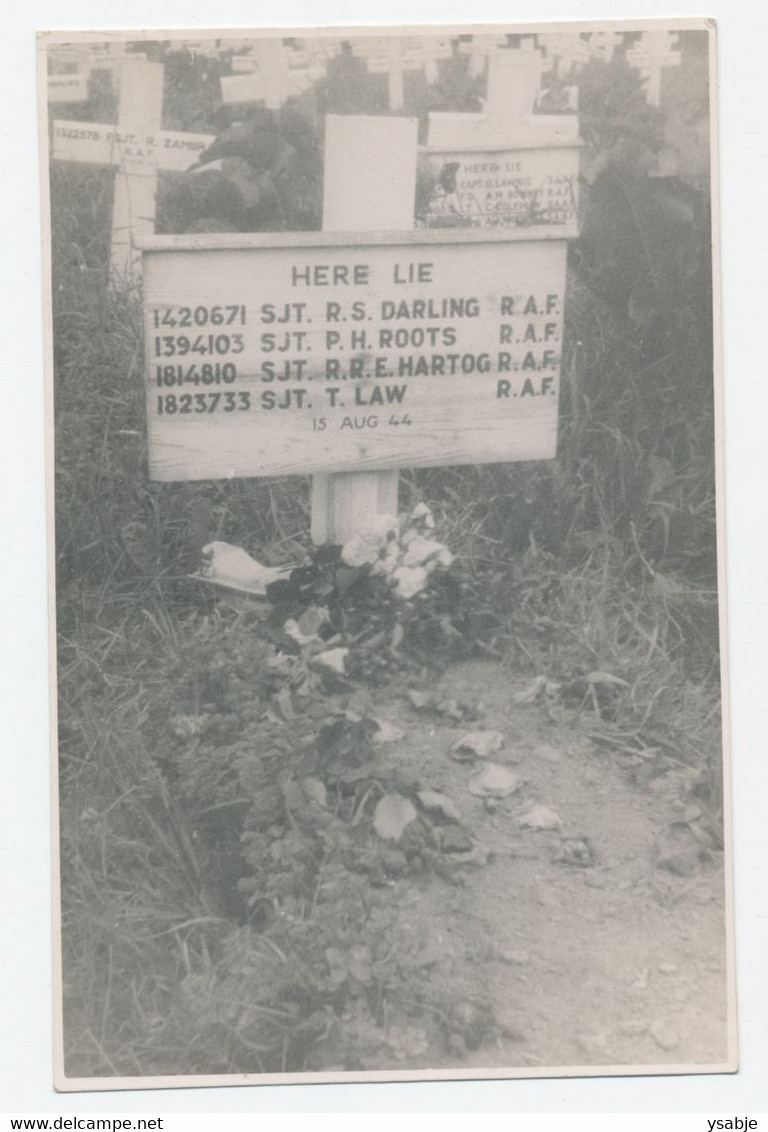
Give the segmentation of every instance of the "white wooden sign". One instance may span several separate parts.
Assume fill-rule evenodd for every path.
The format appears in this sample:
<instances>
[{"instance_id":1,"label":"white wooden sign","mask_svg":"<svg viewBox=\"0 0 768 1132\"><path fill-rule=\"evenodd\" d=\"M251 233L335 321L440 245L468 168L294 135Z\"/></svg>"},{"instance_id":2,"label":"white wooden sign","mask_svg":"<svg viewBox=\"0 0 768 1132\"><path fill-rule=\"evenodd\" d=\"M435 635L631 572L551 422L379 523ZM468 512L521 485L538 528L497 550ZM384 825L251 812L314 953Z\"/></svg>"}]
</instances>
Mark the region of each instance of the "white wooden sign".
<instances>
[{"instance_id":1,"label":"white wooden sign","mask_svg":"<svg viewBox=\"0 0 768 1132\"><path fill-rule=\"evenodd\" d=\"M368 236L360 234L158 237L144 241L146 380L151 476L164 481L392 469L404 467L552 458L555 454L566 247L564 240L529 241L469 232Z\"/></svg>"},{"instance_id":2,"label":"white wooden sign","mask_svg":"<svg viewBox=\"0 0 768 1132\"><path fill-rule=\"evenodd\" d=\"M577 119L568 117L538 115L515 119L483 115L431 114L429 120L429 145L427 150L436 186L426 217L427 227L528 228L567 238L577 236L579 152Z\"/></svg>"}]
</instances>

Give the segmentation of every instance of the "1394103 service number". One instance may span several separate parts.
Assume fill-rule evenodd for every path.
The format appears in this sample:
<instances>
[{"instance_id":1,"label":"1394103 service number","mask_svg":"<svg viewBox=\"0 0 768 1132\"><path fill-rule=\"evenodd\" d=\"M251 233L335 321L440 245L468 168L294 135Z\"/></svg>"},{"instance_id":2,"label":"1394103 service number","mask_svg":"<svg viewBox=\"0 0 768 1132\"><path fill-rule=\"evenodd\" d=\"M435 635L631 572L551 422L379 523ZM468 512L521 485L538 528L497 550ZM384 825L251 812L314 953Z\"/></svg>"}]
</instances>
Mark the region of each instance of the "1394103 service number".
<instances>
[{"instance_id":1,"label":"1394103 service number","mask_svg":"<svg viewBox=\"0 0 768 1132\"><path fill-rule=\"evenodd\" d=\"M194 337L186 335L173 335L155 336L154 341L154 352L156 357L182 357L190 354L210 355L239 354L243 352L245 345L242 334L214 334L199 334Z\"/></svg>"}]
</instances>

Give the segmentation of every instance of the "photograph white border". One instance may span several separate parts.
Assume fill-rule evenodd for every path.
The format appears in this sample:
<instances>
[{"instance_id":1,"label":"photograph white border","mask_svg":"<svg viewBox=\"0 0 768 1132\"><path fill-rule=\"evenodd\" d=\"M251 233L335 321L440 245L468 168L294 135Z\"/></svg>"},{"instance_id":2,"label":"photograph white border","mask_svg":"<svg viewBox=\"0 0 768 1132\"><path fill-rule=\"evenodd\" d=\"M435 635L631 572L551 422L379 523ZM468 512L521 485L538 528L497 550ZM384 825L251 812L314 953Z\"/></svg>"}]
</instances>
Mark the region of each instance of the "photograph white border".
<instances>
[{"instance_id":1,"label":"photograph white border","mask_svg":"<svg viewBox=\"0 0 768 1132\"><path fill-rule=\"evenodd\" d=\"M726 248L727 252L725 277L726 281L725 317L726 341L726 378L732 380L733 386L726 385L725 400L726 410L729 414L733 413L733 406L736 405L735 414L726 419L726 424L732 426L735 418L738 440L730 442L736 447L726 450L726 463L731 473L736 466L735 480L737 484L741 482L743 494L737 497L742 503L736 502L735 509L731 510L735 493L733 487L728 497L729 509L729 531L733 531L734 523L733 516L735 512L735 524L742 537L748 533L751 525L753 537L757 536L757 544L753 553L759 553L766 540L760 531L765 530L765 504L761 502L759 491L744 491L743 481L739 475L739 471L748 468L748 473L751 477L765 475L766 467L764 454L754 434L755 421L761 416L757 407L764 405L765 395L759 389L755 392L754 385L757 374L754 361L752 364L752 379L749 386L745 383L749 379L746 375L748 359L748 336L734 343L733 337L729 337L729 318L735 317L735 325L743 327L741 312L750 308L756 312L759 295L765 295L765 283L764 266L761 279L760 268L753 260L758 247L765 252L765 237L759 230L759 219L757 207L760 179L759 173L760 163L759 154L755 153L753 146L750 153L750 173L752 174L755 212L752 218L755 227L751 246L745 243L741 245L746 263L742 262L741 266L734 269L727 266L733 257L726 238ZM12 829L22 835L21 839L22 851L12 858L11 862L19 871L18 880L29 886L29 873L25 871L24 866L29 864L28 857L31 842L30 835L30 828L35 830L34 847L34 871L38 884L21 890L26 896L26 900L22 898L16 905L16 911L22 910L27 913L30 909L30 895L34 894L34 909L37 914L42 910L42 915L28 916L23 935L24 940L29 939L29 947L22 950L22 954L32 961L31 972L37 971L37 977L29 979L30 969L27 967L27 978L15 979L14 983L17 988L17 995L22 993L24 1005L19 1006L15 1012L18 1020L15 1025L8 1051L4 1051L3 1067L4 1072L11 1068L12 1063L18 1062L19 1035L27 1030L25 1011L29 1017L31 1007L40 1019L41 996L38 992L42 990L50 995L50 990L45 986L46 980L40 980L39 954L45 951L45 940L39 934L46 919L47 912L39 884L40 878L46 873L41 867L40 855L37 851L39 846L47 841L47 832L41 819L41 800L46 794L45 773L40 774L40 749L39 745L41 728L38 723L44 723L39 686L25 679L24 697L14 697L9 703L21 708L22 716L20 723L10 728L9 733L13 746L9 749L12 756L12 763L10 776L11 796L15 802L14 809L17 816L19 812L18 800L26 798L26 794L13 789L17 784L29 782L28 770L32 769L33 773L31 777L35 785L32 797L33 805L30 811L22 810L22 814L30 813L35 817L31 828L27 821L23 824L17 820ZM22 557L20 561L28 563L22 574L32 583L32 594L36 596L37 606L33 596L31 614L28 602L13 600L14 615L8 619L12 622L11 627L19 630L22 626L22 612L26 615L24 622L27 632L26 638L21 637L21 647L9 650L12 658L7 687L14 687L19 674L34 673L39 679L40 669L40 648L41 640L39 632L41 622L45 617L45 609L39 610L40 596L40 580L45 570L40 558L40 531L34 528L30 520L33 515L40 515L39 505L41 496L41 487L39 471L40 447L40 424L41 416L37 414L41 407L40 390L36 381L28 379L39 377L39 347L34 335L39 334L39 318L36 317L39 306L35 309L35 294L30 294L25 288L24 292L28 306L28 316L26 320L15 324L27 327L23 332L27 344L22 357L17 360L24 363L23 371L28 376L24 386L20 389L17 383L11 384L11 405L15 396L20 392L24 394L24 401L18 419L27 419L32 427L24 440L23 450L15 433L13 439L15 443L9 444L10 454L15 457L16 475L11 479L4 477L5 484L13 482L28 484L32 487L32 492L25 492L23 507L17 504L15 517L22 520L19 527L9 527L14 537L12 543L15 552L19 544L15 533L17 529L23 534L35 534L34 549L27 552L27 558ZM756 617L760 618L763 624L766 610L766 600L760 589L761 578L759 569L753 572L752 588L739 584L737 597L736 583L734 577L734 568L740 583L744 578L743 573L739 574L739 570L746 571L748 584L751 562L760 560L749 555L748 542L746 555L739 547L738 553L731 547L729 558L730 589L732 606L730 641L735 654L734 636L738 636L740 626L754 624ZM754 985L756 993L754 997L748 994L742 994L741 1005L748 1019L751 1014L753 1020L749 1023L750 1031L750 1038L744 1045L742 1070L738 1077L725 1079L721 1078L715 1079L720 1102L713 1108L722 1109L725 1094L732 1091L729 1087L731 1081L743 1081L754 1055L754 1047L749 1044L755 1040L754 1014L761 1003L764 1007L765 984L764 977L759 969L746 974L742 960L739 964L739 983L743 987L746 979L747 985ZM22 209L25 224L12 233L18 236L23 232L27 241L27 247L35 247L35 241L39 239L39 227L36 235L37 217L33 206L35 202L34 192L30 192L30 186L34 181L36 170L29 167L29 148L28 143L24 151L25 158L21 165L25 172L21 179L27 186ZM13 1080L19 1093L34 1081L40 1085L45 1078L45 1070L48 1058L38 1039L30 1049L33 1056L26 1063L28 1067L27 1072L13 1073ZM761 40L760 27L765 31L766 22L765 17L760 18L760 14L743 11L740 28L742 34L741 43L744 48L749 48L750 43L754 52L754 70L758 78L760 71L758 45ZM744 649L744 642L739 640L739 661L733 663L733 671L747 672L747 692L756 696L748 702L759 711L760 671L759 656L753 652L751 660L744 660L744 652L749 653L749 645ZM733 69L730 73L732 80L737 77L736 72L740 70L741 85L753 90L744 82L748 68L744 65L740 68L733 66L734 62L729 45L729 30L739 19L739 5L730 5L728 15L724 14L720 23L721 47L721 58L730 59ZM743 206L743 196L736 190L731 198L727 193L724 197L727 203L723 211L723 235L727 237L729 230L729 218L732 218L733 227L739 239L745 235L743 220L750 218ZM24 30L26 37L26 46L31 52L32 46L29 37L29 20L32 16L32 24L39 27L61 24L61 9L58 8L55 19L51 19L51 13L46 13L47 19L41 15L46 6L37 4L23 14L26 18L26 26ZM99 26L103 25L106 13L102 10L95 11L96 6L91 4L79 4L77 14L77 21L80 25ZM564 6L570 8L568 15L572 19L576 16L584 15L583 7L575 4L566 5L562 4L556 5L546 4L542 5L543 10L537 13L536 25L542 20L562 15ZM426 5L408 4L410 18L417 17L423 21L433 20L441 22L447 21L453 13L445 6L441 6L440 15L424 12ZM4 589L6 597L16 592L10 586L18 586L20 579L17 573L20 563L19 557L14 553L9 563L5 563L3 569L3 581L7 572L9 580ZM756 896L754 886L759 893L761 884L764 890L764 877L751 877L754 884L750 885L750 878L739 872L739 839L737 838L736 866L739 879L736 891L743 894L745 886L752 891L752 897ZM739 796L738 784L741 771L737 758L736 774L738 814L737 828L742 827L745 813L748 819L750 812L748 803L751 797L757 802L757 795ZM139 3L131 6L131 20L120 20L116 19L124 5L116 5L108 11L112 25L119 23L131 27L139 21L138 17L143 6ZM759 916L759 907L751 903L744 912L738 904L737 909L737 942L738 944L743 924L755 922L754 916ZM10 262L18 264L24 263L26 269L21 274L25 281L32 285L28 290L32 291L36 283L39 288L40 280L37 274L29 271L28 267L31 257L28 251L25 258L18 251ZM473 14L481 15L487 20L498 20L502 17L498 11L499 5L484 5L482 13L477 5L473 6ZM738 141L735 147L731 136L731 144L724 146L722 157L725 174L723 180L725 185L731 186L735 183L733 177L728 176L728 152L738 148ZM643 15L649 18L667 17L670 12L659 11L656 5L643 4ZM159 23L159 15L167 9L177 8L181 5L157 4L152 6L152 23ZM293 26L311 21L306 4L301 6L301 15L291 13ZM643 1079L643 1092L646 1102L650 1100L649 1091L654 1085L661 1086L662 1082ZM156 1110L158 1094L144 1094L143 1106ZM13 110L18 115L20 100L24 106L24 115L29 126L28 100L12 99ZM738 284L733 278L740 270L743 274L746 268L746 282L751 289L738 289ZM756 839L752 842L751 852L756 855L751 861L753 868L758 871L761 864L760 854L756 853L757 843ZM217 1093L217 1111L230 1106L221 1104L225 1096L233 1098L236 1092L228 1089L226 1094ZM608 19L619 15L614 6L610 11L595 13L589 12L595 23L594 16ZM64 1097L52 1095L52 1110L63 1110ZM377 1108L389 1107L385 1100L385 1096L378 1089L375 1103ZM190 23L188 19L181 21L169 19L162 22L189 29ZM334 17L333 4L324 4L323 11L325 20ZM236 18L232 15L227 22L233 28L238 24L249 27L249 22ZM397 13L397 5L389 4L387 15L391 18L404 18ZM371 21L375 16L375 4L366 5L366 17ZM733 176L744 175L744 156L740 166L734 164ZM737 713L734 709L734 739L739 739L739 734ZM261 1095L261 1090L256 1091L250 1090L246 1095L251 1098L251 1104L257 1103L254 1098ZM34 762L18 762L22 753L27 756L34 752ZM723 121L726 122L726 112L731 102L730 98L724 98L723 110ZM730 351L735 344L735 356L741 358L741 364L735 360L729 363ZM14 57L14 66L8 68L7 75L9 82L13 81L16 59ZM336 1103L341 1103L345 1090L340 1091L335 1088ZM763 1082L755 1080L754 1085L759 1095L761 1085L765 1097L765 1086ZM741 94L742 107L750 104L750 95ZM765 1031L764 1027L765 1013L763 1008L762 1050L765 1051ZM76 1107L82 1109L87 1098L82 1095L76 1099L80 1102ZM18 69L23 79L28 76L22 60L22 64ZM739 691L732 685L732 694L737 704L739 700ZM750 147L742 136L741 144L744 155ZM638 1110L637 1097L628 1103L630 1108ZM284 21L286 14L286 5L280 5L280 15ZM729 68L724 63L722 71L723 76L729 76ZM13 362L17 362L15 346L10 350ZM736 122L732 128L728 117L727 133L733 128L738 132ZM745 769L756 773L760 768L750 765ZM739 306L734 304L734 295L728 292L733 287L737 294L736 302ZM685 1082L693 1080L704 1085L701 1078L686 1078ZM215 1078L215 1084L227 1083L224 1078ZM157 35L157 30L153 27L148 36L153 37ZM635 27L639 24L635 19L626 21ZM548 1082L540 1080L535 1083L539 1086L545 1086ZM244 6L231 4L228 7L234 10ZM725 436L732 435L734 427L729 427ZM260 15L267 15L267 6L261 9ZM759 826L752 826L755 838L758 832ZM37 1110L40 1106L34 1102L28 1106ZM659 1108L659 1101L655 1099L652 1109ZM13 970L13 963L5 965L7 971ZM750 1107L740 1101L735 1107ZM531 1111L541 1111L540 1105L532 1107ZM16 949L15 956L17 966L20 952ZM756 108L760 105L754 101L754 93L751 105ZM747 601L749 610L745 618L744 609ZM8 305L12 310L15 304L12 298ZM745 400L750 404L748 410L744 411ZM312 1089L313 1098L317 1097L317 1089ZM747 126L742 115L742 130ZM24 474L20 475L18 471L20 463ZM745 745L742 750L749 753L749 746ZM12 930L10 935L18 941L18 934L14 935ZM486 14L487 6L495 10ZM652 1069L643 1069L644 1073L654 1072ZM606 1097L610 1091L606 1088L603 1093ZM680 7L688 8L688 5L678 5L678 12ZM19 893L14 882L13 891ZM9 909L13 911L13 897ZM197 20L198 26L195 31L202 31ZM174 1111L172 1102L168 1111ZM734 567L734 561L738 561L739 566ZM30 563L34 563L34 569L29 568ZM573 12L573 8L579 8L579 12ZM87 19L82 18L87 10ZM664 1067L665 1072L669 1072L669 1067ZM603 1077L606 1086L610 1083ZM179 1084L178 1080L174 1078L174 1084ZM742 408L739 412L739 398ZM351 1075L344 1075L348 1081ZM8 449L3 455L9 456ZM17 877L10 878L16 883ZM30 174L30 182L25 181ZM745 393L749 393L749 398L745 398ZM574 1082L568 1082L569 1086L573 1086ZM643 1104L642 1108L648 1108L647 1104ZM45 649L43 640L42 655ZM745 382L739 387L739 381ZM752 757L756 757L756 753L752 752ZM540 1090L534 1090L541 1096ZM141 1094L132 1094L137 1098ZM464 1082L468 1087L471 1082ZM195 1107L200 1107L196 1100ZM12 508L11 519L14 517ZM577 1093L584 1090L576 1089ZM129 1098L124 1096L126 1103ZM431 4L427 7L437 7ZM700 1095L705 1091L700 1089ZM598 1108L604 1108L601 1103ZM42 1000L46 999L43 993ZM101 1081L102 1088L105 1083ZM22 540L21 545L26 545Z\"/></svg>"}]
</instances>

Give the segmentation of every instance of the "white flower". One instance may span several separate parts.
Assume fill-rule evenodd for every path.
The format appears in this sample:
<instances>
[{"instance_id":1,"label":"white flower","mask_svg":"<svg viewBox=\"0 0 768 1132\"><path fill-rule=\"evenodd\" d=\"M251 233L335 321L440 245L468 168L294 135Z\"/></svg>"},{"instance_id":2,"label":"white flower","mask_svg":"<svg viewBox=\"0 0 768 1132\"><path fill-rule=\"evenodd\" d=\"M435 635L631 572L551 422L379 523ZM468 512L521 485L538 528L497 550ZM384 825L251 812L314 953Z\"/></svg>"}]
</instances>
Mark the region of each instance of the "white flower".
<instances>
[{"instance_id":1,"label":"white flower","mask_svg":"<svg viewBox=\"0 0 768 1132\"><path fill-rule=\"evenodd\" d=\"M373 535L354 535L343 547L341 555L343 562L350 567L358 568L375 562L380 552L380 544L378 538Z\"/></svg>"},{"instance_id":2,"label":"white flower","mask_svg":"<svg viewBox=\"0 0 768 1132\"><path fill-rule=\"evenodd\" d=\"M335 648L318 654L314 657L315 662L332 671L340 675L344 675L346 670L346 660L349 654L349 648Z\"/></svg>"},{"instance_id":3,"label":"white flower","mask_svg":"<svg viewBox=\"0 0 768 1132\"><path fill-rule=\"evenodd\" d=\"M432 558L436 558L445 549L443 544L431 539L418 535L410 540L403 558L403 565L410 566L422 565Z\"/></svg>"},{"instance_id":4,"label":"white flower","mask_svg":"<svg viewBox=\"0 0 768 1132\"><path fill-rule=\"evenodd\" d=\"M427 571L422 566L400 566L394 571L392 578L395 584L397 596L406 600L412 598L424 588L428 577Z\"/></svg>"},{"instance_id":5,"label":"white flower","mask_svg":"<svg viewBox=\"0 0 768 1132\"><path fill-rule=\"evenodd\" d=\"M379 575L388 576L392 574L400 562L401 553L399 544L396 540L392 540L388 544L377 560L373 567L373 573Z\"/></svg>"},{"instance_id":6,"label":"white flower","mask_svg":"<svg viewBox=\"0 0 768 1132\"><path fill-rule=\"evenodd\" d=\"M397 516L389 515L377 515L372 520L369 528L371 532L377 534L381 541L382 545L388 541L394 535L396 535L399 529L399 524Z\"/></svg>"},{"instance_id":7,"label":"white flower","mask_svg":"<svg viewBox=\"0 0 768 1132\"><path fill-rule=\"evenodd\" d=\"M433 530L435 526L435 520L429 507L422 502L416 505L413 510L411 516L411 520L415 522L421 522L426 530Z\"/></svg>"},{"instance_id":8,"label":"white flower","mask_svg":"<svg viewBox=\"0 0 768 1132\"><path fill-rule=\"evenodd\" d=\"M171 727L174 733L178 738L191 739L196 737L201 734L205 726L207 719L207 715L191 715L177 714L172 716L170 721Z\"/></svg>"},{"instance_id":9,"label":"white flower","mask_svg":"<svg viewBox=\"0 0 768 1132\"><path fill-rule=\"evenodd\" d=\"M366 530L352 536L343 547L341 556L344 563L349 566L357 568L376 562L382 549L392 542L398 531L398 521L396 517L385 515L374 516Z\"/></svg>"},{"instance_id":10,"label":"white flower","mask_svg":"<svg viewBox=\"0 0 768 1132\"><path fill-rule=\"evenodd\" d=\"M297 621L293 619L288 619L282 628L286 635L297 643L302 648L314 643L323 643L322 640L316 633L308 634L303 633Z\"/></svg>"}]
</instances>

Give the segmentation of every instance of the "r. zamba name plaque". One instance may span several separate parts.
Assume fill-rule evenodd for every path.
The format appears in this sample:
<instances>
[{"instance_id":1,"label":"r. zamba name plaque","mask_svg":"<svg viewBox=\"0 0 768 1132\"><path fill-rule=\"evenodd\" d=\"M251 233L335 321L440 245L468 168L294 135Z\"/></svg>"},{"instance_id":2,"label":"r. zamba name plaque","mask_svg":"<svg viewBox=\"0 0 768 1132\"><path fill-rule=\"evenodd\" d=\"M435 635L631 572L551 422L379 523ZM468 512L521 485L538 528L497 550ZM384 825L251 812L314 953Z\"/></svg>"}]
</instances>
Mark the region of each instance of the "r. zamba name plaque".
<instances>
[{"instance_id":1,"label":"r. zamba name plaque","mask_svg":"<svg viewBox=\"0 0 768 1132\"><path fill-rule=\"evenodd\" d=\"M144 243L147 406L151 476L166 481L390 469L402 467L549 459L555 456L563 315L566 242L494 235L417 232L396 236L304 234L299 238L283 236L233 237L158 237Z\"/></svg>"}]
</instances>

